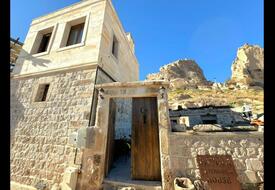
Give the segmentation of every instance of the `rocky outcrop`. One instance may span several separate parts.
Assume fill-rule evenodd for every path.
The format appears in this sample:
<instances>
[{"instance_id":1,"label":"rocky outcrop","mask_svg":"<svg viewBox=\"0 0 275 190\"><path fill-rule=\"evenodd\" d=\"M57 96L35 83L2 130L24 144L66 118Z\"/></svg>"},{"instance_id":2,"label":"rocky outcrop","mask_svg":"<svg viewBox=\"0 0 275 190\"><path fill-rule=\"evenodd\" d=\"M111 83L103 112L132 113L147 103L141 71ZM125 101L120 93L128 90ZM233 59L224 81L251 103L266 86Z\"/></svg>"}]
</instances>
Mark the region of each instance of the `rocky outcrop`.
<instances>
[{"instance_id":1,"label":"rocky outcrop","mask_svg":"<svg viewBox=\"0 0 275 190\"><path fill-rule=\"evenodd\" d=\"M170 81L169 98L169 108L173 110L178 108L179 106L183 108L190 108L206 106L225 106L229 105L242 108L244 102L251 104L255 113L262 113L263 111L263 54L263 48L256 45L250 45L246 44L238 49L237 56L232 65L232 78L227 82L223 83L207 81L202 70L194 60L187 59L179 60L163 66L158 73L150 74L147 76L147 80L166 80Z\"/></svg>"},{"instance_id":2,"label":"rocky outcrop","mask_svg":"<svg viewBox=\"0 0 275 190\"><path fill-rule=\"evenodd\" d=\"M228 84L234 84L237 86L243 87L244 88L254 86L258 86L262 87L264 83L263 79L264 65L264 49L257 45L253 45L245 44L239 48L237 52L237 56L233 63L231 67L232 73L231 79L228 82Z\"/></svg>"},{"instance_id":3,"label":"rocky outcrop","mask_svg":"<svg viewBox=\"0 0 275 190\"><path fill-rule=\"evenodd\" d=\"M206 86L210 84L210 82L206 80L202 70L194 60L190 60L184 59L186 60L178 60L169 64L166 65L160 68L160 72L158 73L149 74L147 77L147 80L166 80L170 81L172 89L173 88L196 88L199 86Z\"/></svg>"}]
</instances>

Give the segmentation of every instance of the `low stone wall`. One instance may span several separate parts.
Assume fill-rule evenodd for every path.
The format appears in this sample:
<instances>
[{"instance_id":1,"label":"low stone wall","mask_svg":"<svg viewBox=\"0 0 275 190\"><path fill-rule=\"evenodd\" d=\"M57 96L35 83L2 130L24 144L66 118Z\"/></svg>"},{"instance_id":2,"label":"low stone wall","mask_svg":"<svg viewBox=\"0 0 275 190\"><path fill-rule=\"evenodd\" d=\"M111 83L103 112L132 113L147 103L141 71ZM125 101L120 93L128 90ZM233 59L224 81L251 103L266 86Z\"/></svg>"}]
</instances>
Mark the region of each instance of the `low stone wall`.
<instances>
[{"instance_id":1,"label":"low stone wall","mask_svg":"<svg viewBox=\"0 0 275 190\"><path fill-rule=\"evenodd\" d=\"M209 114L212 115L216 116L217 122L217 124L224 125L233 125L231 124L235 123L234 116L234 112L229 108L202 108L200 109L191 109L177 110L173 110L169 112L170 118L176 119L182 116L189 118L188 127L192 127L191 128L196 125L201 124L203 123L202 116L205 116Z\"/></svg>"},{"instance_id":2,"label":"low stone wall","mask_svg":"<svg viewBox=\"0 0 275 190\"><path fill-rule=\"evenodd\" d=\"M177 176L185 176L190 178L193 180L200 178L199 168L196 159L196 155L224 155L228 154L231 155L240 181L244 189L246 189L264 181L263 176L263 163L264 165L263 156L263 133L257 132L228 132L206 133L198 133L192 134L184 132L176 132L174 133L170 133L170 155L170 167L173 178Z\"/></svg>"}]
</instances>

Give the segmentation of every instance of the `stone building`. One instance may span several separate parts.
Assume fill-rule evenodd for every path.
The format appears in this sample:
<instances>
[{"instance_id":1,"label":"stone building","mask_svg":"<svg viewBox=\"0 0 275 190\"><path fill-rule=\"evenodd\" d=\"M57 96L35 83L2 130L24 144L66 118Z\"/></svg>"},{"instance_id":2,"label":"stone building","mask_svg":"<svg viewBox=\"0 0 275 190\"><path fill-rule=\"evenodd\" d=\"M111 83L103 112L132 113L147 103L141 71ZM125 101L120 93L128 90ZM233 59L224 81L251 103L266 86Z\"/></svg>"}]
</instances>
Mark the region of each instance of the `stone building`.
<instances>
[{"instance_id":1,"label":"stone building","mask_svg":"<svg viewBox=\"0 0 275 190\"><path fill-rule=\"evenodd\" d=\"M44 185L48 189L62 182L62 177L66 169L70 166L80 167L81 159L90 154L77 149L69 144L69 136L80 128L93 125L95 118L95 112L97 101L97 91L94 86L101 83L119 81L138 81L139 69L138 62L134 53L134 42L130 34L125 32L121 23L110 0L85 0L33 20L31 24L22 49L11 77L11 173L12 189L27 186L40 188ZM79 183L88 186L79 178Z\"/></svg>"},{"instance_id":2,"label":"stone building","mask_svg":"<svg viewBox=\"0 0 275 190\"><path fill-rule=\"evenodd\" d=\"M174 132L170 121L167 97L167 92L170 83L162 81L140 81L138 82L108 83L95 85L99 92L99 97L95 124L88 127L80 129L73 139L77 139L76 141L72 140L74 146L90 152L90 157L85 157L91 161L83 165L82 173L91 173L85 177L91 179L93 187L108 189L124 189L150 190L157 189L170 190L174 189L173 180L177 177L188 177L193 182L201 179L201 175L198 164L197 155L231 155L236 171L237 179L240 183L243 189L253 189L258 190L258 186L263 183L263 133L257 131L241 132L237 131L231 132L192 132L192 130L181 132ZM130 136L130 141L125 140L132 147L126 152L123 151L123 146L118 146L116 141L123 136ZM122 154L121 158L116 159L117 153ZM79 178L85 176L80 174Z\"/></svg>"},{"instance_id":3,"label":"stone building","mask_svg":"<svg viewBox=\"0 0 275 190\"><path fill-rule=\"evenodd\" d=\"M238 175L238 179L244 189L255 189L258 184L263 183L263 132L226 132L214 133L198 132L194 133L186 132L173 132L170 121L167 97L167 90L170 84L164 81L137 81L139 68L134 52L134 42L130 34L125 33L110 0L84 0L73 5L33 20L11 78L11 158L10 162L11 184L11 190L25 189L56 190L91 190L126 189L147 190L156 189L173 190L173 180L177 177L188 177L193 181L201 178L197 160L197 155L231 155ZM125 144L116 143L121 141Z\"/></svg>"},{"instance_id":4,"label":"stone building","mask_svg":"<svg viewBox=\"0 0 275 190\"><path fill-rule=\"evenodd\" d=\"M222 126L231 126L235 124L236 122L235 115L232 110L230 106L206 106L202 107L188 108L184 109L180 108L176 110L170 110L169 112L171 123L172 126L180 123L180 120L184 119L186 127L192 129L194 125L205 124L218 124Z\"/></svg>"},{"instance_id":5,"label":"stone building","mask_svg":"<svg viewBox=\"0 0 275 190\"><path fill-rule=\"evenodd\" d=\"M22 48L23 44L23 43L19 41L19 38L18 38L15 40L14 38L10 38L10 72L12 72L14 67L19 54Z\"/></svg>"}]
</instances>

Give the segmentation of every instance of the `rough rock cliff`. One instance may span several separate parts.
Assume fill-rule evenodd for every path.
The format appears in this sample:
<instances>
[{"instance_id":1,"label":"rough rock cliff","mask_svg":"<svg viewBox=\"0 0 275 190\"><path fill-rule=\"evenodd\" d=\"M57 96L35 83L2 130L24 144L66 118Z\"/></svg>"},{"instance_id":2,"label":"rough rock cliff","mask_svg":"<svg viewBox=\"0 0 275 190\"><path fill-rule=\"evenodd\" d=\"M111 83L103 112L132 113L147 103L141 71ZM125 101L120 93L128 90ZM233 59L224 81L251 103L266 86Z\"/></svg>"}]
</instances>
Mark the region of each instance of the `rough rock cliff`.
<instances>
[{"instance_id":1,"label":"rough rock cliff","mask_svg":"<svg viewBox=\"0 0 275 190\"><path fill-rule=\"evenodd\" d=\"M199 107L204 106L223 106L230 105L237 109L241 112L242 110L243 103L251 104L253 108L253 113L263 113L263 90L261 87L263 84L263 48L256 45L250 45L246 44L238 49L237 56L232 65L232 76L228 83L214 83L206 80L202 70L196 63L194 60L179 60L164 66L160 68L160 72L158 73L148 75L146 80L169 80L171 87L168 92L168 100L170 109L177 109L179 105L183 108Z\"/></svg>"},{"instance_id":2,"label":"rough rock cliff","mask_svg":"<svg viewBox=\"0 0 275 190\"><path fill-rule=\"evenodd\" d=\"M264 82L263 80L264 64L264 49L257 45L253 45L245 44L244 45L239 48L238 47L237 55L231 67L232 73L231 79L230 79L228 83L229 83L242 86L258 86L262 87Z\"/></svg>"},{"instance_id":3,"label":"rough rock cliff","mask_svg":"<svg viewBox=\"0 0 275 190\"><path fill-rule=\"evenodd\" d=\"M167 64L160 68L160 72L147 75L147 80L167 80L171 82L171 87L174 88L195 88L201 85L209 85L210 83L206 79L204 75L202 70L194 60L188 60L184 59L186 60L178 60L174 62Z\"/></svg>"}]
</instances>

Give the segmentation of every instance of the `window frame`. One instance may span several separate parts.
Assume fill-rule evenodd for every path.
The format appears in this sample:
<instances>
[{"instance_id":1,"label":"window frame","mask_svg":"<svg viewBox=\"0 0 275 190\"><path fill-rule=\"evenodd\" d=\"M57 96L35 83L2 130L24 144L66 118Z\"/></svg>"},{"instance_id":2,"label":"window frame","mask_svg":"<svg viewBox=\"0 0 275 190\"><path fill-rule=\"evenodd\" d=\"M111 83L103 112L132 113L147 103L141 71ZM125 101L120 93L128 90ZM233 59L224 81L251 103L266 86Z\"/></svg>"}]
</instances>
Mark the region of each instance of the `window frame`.
<instances>
[{"instance_id":1,"label":"window frame","mask_svg":"<svg viewBox=\"0 0 275 190\"><path fill-rule=\"evenodd\" d=\"M113 35L112 43L111 52L113 56L117 59L118 59L119 47L119 42L116 36L117 35Z\"/></svg>"},{"instance_id":2,"label":"window frame","mask_svg":"<svg viewBox=\"0 0 275 190\"><path fill-rule=\"evenodd\" d=\"M33 57L36 57L45 55L49 54L49 53L51 50L56 33L57 27L58 27L58 23L54 24L56 25L52 25L42 28L37 32L36 31L36 35L34 39L33 44L31 48L30 53ZM38 53L39 47L41 43L43 35L50 33L51 31L51 34L49 42L47 48L47 50L43 52ZM39 40L39 44L38 42Z\"/></svg>"},{"instance_id":3,"label":"window frame","mask_svg":"<svg viewBox=\"0 0 275 190\"><path fill-rule=\"evenodd\" d=\"M39 84L38 84L37 88L35 92L36 92L34 98L34 102L45 102L47 101L50 87L50 83L41 83Z\"/></svg>"},{"instance_id":4,"label":"window frame","mask_svg":"<svg viewBox=\"0 0 275 190\"><path fill-rule=\"evenodd\" d=\"M86 14L84 14L72 19L73 18L68 19L65 23L65 25L63 31L62 37L60 40L59 44L59 48L56 50L57 52L66 50L83 46L85 46L85 42L86 40L87 34L90 18L90 13ZM69 32L70 34L71 27L82 23L84 23L84 25L81 42L79 43L67 46L66 46L69 36Z\"/></svg>"},{"instance_id":5,"label":"window frame","mask_svg":"<svg viewBox=\"0 0 275 190\"><path fill-rule=\"evenodd\" d=\"M115 60L117 63L119 59L119 49L120 45L119 41L117 37L118 36L114 34L114 31L112 34L112 39L111 43L112 42L110 46L110 53ZM117 45L115 46L114 47L114 43L115 41ZM116 53L116 55L112 52L115 51ZM112 48L115 47L116 47L116 50Z\"/></svg>"},{"instance_id":6,"label":"window frame","mask_svg":"<svg viewBox=\"0 0 275 190\"><path fill-rule=\"evenodd\" d=\"M83 34L85 23L79 23L81 24L74 25L70 27L70 30L66 44L66 47L77 44L81 43L83 36ZM75 37L73 37L73 32L76 32L76 40ZM81 37L80 35L81 33Z\"/></svg>"},{"instance_id":7,"label":"window frame","mask_svg":"<svg viewBox=\"0 0 275 190\"><path fill-rule=\"evenodd\" d=\"M48 33L42 35L42 40L41 38L40 44L38 48L37 53L42 53L47 51L49 47L49 43L51 39L52 35L52 32ZM45 43L45 39L47 40Z\"/></svg>"}]
</instances>

